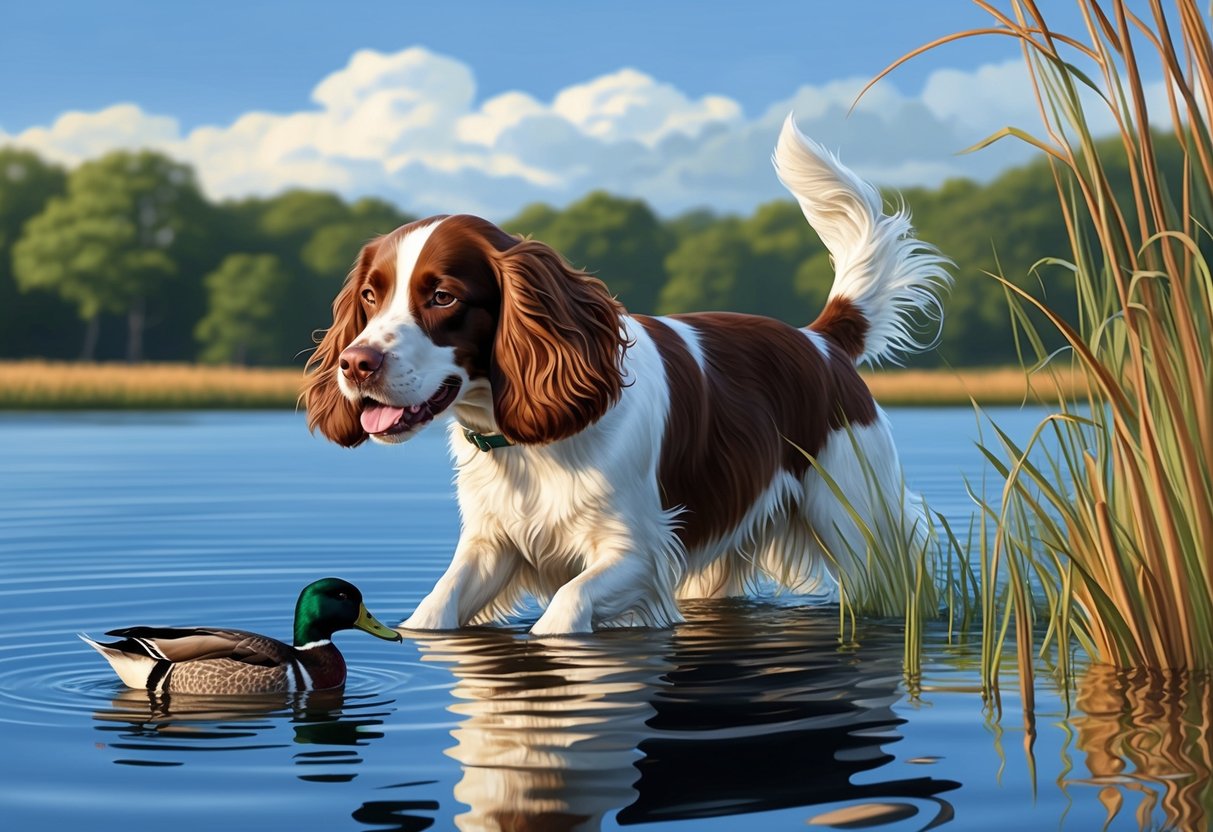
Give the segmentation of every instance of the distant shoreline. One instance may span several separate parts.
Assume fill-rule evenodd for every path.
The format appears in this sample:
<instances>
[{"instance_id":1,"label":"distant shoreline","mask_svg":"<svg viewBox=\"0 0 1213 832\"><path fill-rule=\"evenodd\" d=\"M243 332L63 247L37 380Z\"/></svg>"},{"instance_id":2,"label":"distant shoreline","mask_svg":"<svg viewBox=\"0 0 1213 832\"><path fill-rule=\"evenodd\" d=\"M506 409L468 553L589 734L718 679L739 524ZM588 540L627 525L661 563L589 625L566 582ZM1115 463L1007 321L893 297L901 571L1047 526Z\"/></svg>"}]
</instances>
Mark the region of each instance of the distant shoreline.
<instances>
[{"instance_id":1,"label":"distant shoreline","mask_svg":"<svg viewBox=\"0 0 1213 832\"><path fill-rule=\"evenodd\" d=\"M0 410L128 410L273 409L296 408L304 376L302 370L289 368L252 368L182 364L77 363L23 360L0 362ZM863 375L878 401L885 406L942 406L969 405L971 398L984 406L1056 401L1055 383L1044 375L1033 378L1033 396L1028 396L1023 370L1005 368L864 371ZM1063 377L1063 390L1073 393L1073 376Z\"/></svg>"}]
</instances>

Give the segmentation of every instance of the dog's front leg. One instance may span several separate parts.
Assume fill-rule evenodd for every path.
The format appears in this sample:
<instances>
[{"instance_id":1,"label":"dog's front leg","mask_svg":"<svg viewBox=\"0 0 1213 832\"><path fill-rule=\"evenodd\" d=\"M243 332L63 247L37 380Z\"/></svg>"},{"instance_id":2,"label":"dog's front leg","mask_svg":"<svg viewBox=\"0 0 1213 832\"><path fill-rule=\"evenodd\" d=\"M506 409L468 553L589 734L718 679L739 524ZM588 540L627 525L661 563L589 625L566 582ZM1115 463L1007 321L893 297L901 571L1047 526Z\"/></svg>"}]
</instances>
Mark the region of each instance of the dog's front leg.
<instances>
[{"instance_id":1,"label":"dog's front leg","mask_svg":"<svg viewBox=\"0 0 1213 832\"><path fill-rule=\"evenodd\" d=\"M610 621L633 609L641 598L653 591L652 567L641 556L625 553L597 560L556 592L546 610L530 630L534 635L552 635L592 632L596 622Z\"/></svg>"},{"instance_id":2,"label":"dog's front leg","mask_svg":"<svg viewBox=\"0 0 1213 832\"><path fill-rule=\"evenodd\" d=\"M464 626L479 612L491 603L512 580L519 565L519 554L503 542L476 536L461 538L451 562L444 574L411 615L399 626L406 629L425 630L451 630Z\"/></svg>"}]
</instances>

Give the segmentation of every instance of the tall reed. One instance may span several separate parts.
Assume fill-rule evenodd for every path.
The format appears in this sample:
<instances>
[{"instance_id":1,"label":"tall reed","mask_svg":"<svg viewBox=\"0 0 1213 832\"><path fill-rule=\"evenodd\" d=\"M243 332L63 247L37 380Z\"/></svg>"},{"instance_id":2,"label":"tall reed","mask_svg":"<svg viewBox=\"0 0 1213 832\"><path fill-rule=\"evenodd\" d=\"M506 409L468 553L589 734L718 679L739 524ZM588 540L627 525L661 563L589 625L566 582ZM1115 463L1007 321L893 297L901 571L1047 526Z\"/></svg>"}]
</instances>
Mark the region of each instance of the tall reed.
<instances>
[{"instance_id":1,"label":"tall reed","mask_svg":"<svg viewBox=\"0 0 1213 832\"><path fill-rule=\"evenodd\" d=\"M1021 45L1043 128L1038 134L1009 126L976 145L975 150L1009 136L1028 142L1048 155L1071 251L1036 264L1047 284L1049 272L1071 272L1077 291L1078 320L1064 320L1050 305L1000 275L1021 340L1026 365L1045 376L1065 363L1079 375L1080 403L1062 402L1023 446L998 430L984 451L1004 480L1001 496L982 502L987 519L996 522L992 547L983 563L990 588L981 612L991 646L983 672L993 685L1001 637L1013 622L1022 671L1031 674L1033 653L1052 647L1063 670L1071 643L1082 644L1100 662L1121 666L1179 669L1213 668L1213 280L1206 257L1213 225L1213 142L1208 127L1213 104L1213 52L1208 21L1193 0L1177 0L1165 10L1161 0L1148 0L1140 16L1122 0L1077 0L1086 31L1074 35L1053 31L1034 0L1011 0L1008 10L975 0L993 19L993 25L948 36L905 56L891 67L944 43L973 36L1010 36ZM1117 140L1100 143L1093 134L1094 107L1111 117ZM1166 169L1159 156L1168 132L1179 145L1181 164ZM1067 350L1053 355L1045 348L1047 330L1063 338ZM1042 644L1036 645L1036 625L1042 613L1049 624ZM1148 87L1145 76L1160 72L1162 88ZM1042 592L1027 590L1037 580Z\"/></svg>"}]
</instances>

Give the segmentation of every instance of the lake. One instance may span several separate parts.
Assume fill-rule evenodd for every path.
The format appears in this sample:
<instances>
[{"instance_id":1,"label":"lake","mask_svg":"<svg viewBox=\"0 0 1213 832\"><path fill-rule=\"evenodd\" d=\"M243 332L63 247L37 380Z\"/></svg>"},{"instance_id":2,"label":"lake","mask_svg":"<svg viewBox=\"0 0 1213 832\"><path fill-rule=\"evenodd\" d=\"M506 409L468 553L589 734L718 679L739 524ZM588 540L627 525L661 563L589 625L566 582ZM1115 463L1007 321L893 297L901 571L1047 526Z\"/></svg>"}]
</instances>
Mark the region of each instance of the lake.
<instances>
[{"instance_id":1,"label":"lake","mask_svg":"<svg viewBox=\"0 0 1213 832\"><path fill-rule=\"evenodd\" d=\"M838 647L838 609L788 597L699 602L686 607L687 623L669 631L619 631L553 641L530 638L524 624L387 643L354 631L337 634L351 671L344 691L273 697L157 697L124 688L101 658L75 637L135 624L222 624L289 638L294 601L302 585L331 573L361 587L369 609L390 626L406 616L439 576L457 539L458 521L443 433L434 429L402 447L343 450L309 435L298 413L0 413L0 805L6 829L587 830L632 827L697 830L837 828L926 829L1205 829L1211 816L1209 737L1213 701L1207 679L1155 680L1140 674L1088 670L1068 698L1042 673L1038 682L1034 734L1026 731L1015 680L1004 681L1001 718L982 704L977 677L977 643L948 643L942 624L929 628L921 693L908 696L901 675L901 631L893 622L868 622L856 648ZM981 482L973 412L960 408L891 410L910 485L963 531L973 510L963 481ZM1035 410L999 409L993 414L1013 436L1025 437L1041 414Z\"/></svg>"}]
</instances>

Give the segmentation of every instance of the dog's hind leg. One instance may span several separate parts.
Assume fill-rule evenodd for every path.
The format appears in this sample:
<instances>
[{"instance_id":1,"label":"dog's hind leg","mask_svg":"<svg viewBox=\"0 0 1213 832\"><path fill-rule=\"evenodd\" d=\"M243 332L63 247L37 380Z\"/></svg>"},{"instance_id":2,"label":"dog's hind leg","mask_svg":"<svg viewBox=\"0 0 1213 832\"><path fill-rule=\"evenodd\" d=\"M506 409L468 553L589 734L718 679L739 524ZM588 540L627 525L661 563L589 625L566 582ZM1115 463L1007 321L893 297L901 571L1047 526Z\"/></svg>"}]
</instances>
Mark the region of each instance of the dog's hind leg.
<instances>
[{"instance_id":1,"label":"dog's hind leg","mask_svg":"<svg viewBox=\"0 0 1213 832\"><path fill-rule=\"evenodd\" d=\"M693 599L726 598L744 595L753 580L753 559L751 555L737 551L731 551L720 555L702 567L693 570L689 567L688 572L678 587L677 596L678 600ZM688 557L688 562L693 563L703 558L693 555Z\"/></svg>"},{"instance_id":2,"label":"dog's hind leg","mask_svg":"<svg viewBox=\"0 0 1213 832\"><path fill-rule=\"evenodd\" d=\"M763 575L782 589L798 594L820 595L822 600L837 600L837 587L830 560L812 526L803 517L797 516L790 519L764 539L757 553L757 564Z\"/></svg>"},{"instance_id":3,"label":"dog's hind leg","mask_svg":"<svg viewBox=\"0 0 1213 832\"><path fill-rule=\"evenodd\" d=\"M888 420L880 411L875 423L834 432L806 477L806 497L801 511L830 557L831 570L852 598L862 604L874 599L881 599L879 613L899 614L916 581L916 562L926 543L928 522L921 498L906 488Z\"/></svg>"}]
</instances>

